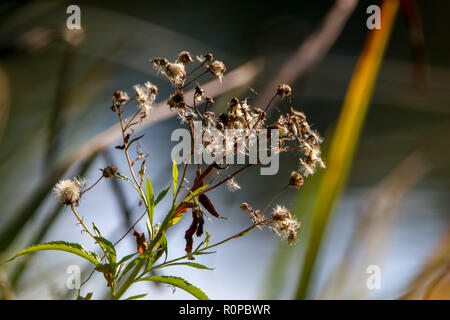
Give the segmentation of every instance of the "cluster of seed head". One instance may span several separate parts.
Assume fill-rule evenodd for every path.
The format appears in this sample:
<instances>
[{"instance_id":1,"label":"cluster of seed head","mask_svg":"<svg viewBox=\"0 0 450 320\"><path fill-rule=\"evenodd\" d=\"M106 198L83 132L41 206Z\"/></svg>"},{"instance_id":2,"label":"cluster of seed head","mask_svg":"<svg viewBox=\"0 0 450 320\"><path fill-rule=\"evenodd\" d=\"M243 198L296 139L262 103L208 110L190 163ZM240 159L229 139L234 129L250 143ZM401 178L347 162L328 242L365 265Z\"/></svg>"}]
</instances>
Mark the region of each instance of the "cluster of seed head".
<instances>
[{"instance_id":1,"label":"cluster of seed head","mask_svg":"<svg viewBox=\"0 0 450 320\"><path fill-rule=\"evenodd\" d=\"M291 177L290 183L293 182L292 177L299 181L306 177L315 173L317 167L326 168L321 156L320 146L323 140L317 132L311 129L307 121L304 113L297 111L291 107L290 113L284 115L280 115L276 122L271 127L278 129L280 140L279 146L281 152L286 151L298 151L301 155L299 158L299 168L298 173L302 176ZM293 185L298 186L298 185L293 183Z\"/></svg>"},{"instance_id":2,"label":"cluster of seed head","mask_svg":"<svg viewBox=\"0 0 450 320\"><path fill-rule=\"evenodd\" d=\"M166 77L175 88L174 92L167 101L168 106L177 110L182 123L188 124L193 140L194 136L193 129L195 120L201 120L202 138L203 147L212 155L217 150L225 150L224 159L237 154L248 155L260 132L266 131L266 137L270 140L270 130L278 130L278 145L269 147L271 152L299 152L299 169L290 173L288 185L300 188L303 184L306 177L314 173L318 167L325 167L320 151L322 139L317 132L311 129L304 114L291 107L290 112L280 115L272 124L267 124L267 112L272 102L277 96L282 99L291 95L292 91L291 87L285 84L281 84L276 88L274 96L265 108L249 105L246 99L242 101L237 98L232 98L228 105L227 111L218 115L208 108L214 103L213 98L207 95L204 89L197 82L195 86L192 104L185 99L184 89L195 80L205 74L211 74L221 80L227 68L223 62L214 59L212 53L196 57L199 65L188 74L185 68L195 62L188 51L182 51L174 62L170 62L165 58L156 58L151 61L156 68ZM158 93L158 88L148 81L142 85L138 84L133 87L134 93L132 99L125 91L114 91L112 98L112 109L119 117L123 127L125 145L116 147L120 149L140 138L130 139L131 134L125 134L135 122L130 121L124 124L121 115L130 101L134 101L138 108L137 114L142 119L149 115ZM300 223L293 217L288 209L282 206L276 206L269 218L263 218L265 209L261 212L250 207L247 203L242 203L241 209L249 212L253 223L258 227L270 223L272 230L290 243L295 243ZM59 181L54 190L60 202L66 205L77 205L83 193L84 182L77 179ZM107 178L115 176L118 170L114 165L102 170L102 177ZM242 136L234 135L235 143L226 143L227 133L231 129L238 129ZM142 181L145 171L145 155L138 150L138 157L132 165L138 160L143 160L139 174ZM227 180L228 190L233 191L241 189L234 176ZM202 65L206 70L191 81L190 78ZM205 104L203 111L199 111L200 104ZM221 167L216 163L217 169L223 169L227 167ZM251 139L253 133L256 139Z\"/></svg>"},{"instance_id":3,"label":"cluster of seed head","mask_svg":"<svg viewBox=\"0 0 450 320\"><path fill-rule=\"evenodd\" d=\"M154 65L178 88L170 97L167 102L170 108L176 108L182 123L187 123L191 129L195 120L202 120L202 140L203 146L211 155L220 150L226 150L222 157L232 157L236 154L248 155L256 140L252 138L252 134L256 136L261 130L272 129L278 129L279 135L279 145L271 147L271 152L290 152L294 151L299 153L299 170L290 177L289 184L300 188L305 178L315 172L317 168L325 166L320 155L320 146L322 140L318 133L310 128L305 115L291 107L290 112L282 115L272 124L267 125L266 112L270 104L264 109L248 104L247 100L242 101L233 97L229 103L227 112L217 115L207 108L215 102L211 97L207 96L203 88L197 83L194 92L194 102L192 106L187 102L183 91L184 79L180 85L173 82L177 77L185 79L185 71L180 71L177 75L169 70L175 66L163 58L152 59ZM227 69L221 61L214 60L212 53L197 58L200 63L206 66L207 71L220 78ZM291 95L292 91L291 86L281 83L276 89L274 97L278 96L282 99ZM187 51L182 51L175 63L184 66L193 63L193 59ZM235 144L225 144L227 137L226 129L241 129L241 135L234 135ZM237 182L230 180L228 185L230 190L234 191L239 189ZM206 104L204 111L200 112L197 106L202 103Z\"/></svg>"}]
</instances>

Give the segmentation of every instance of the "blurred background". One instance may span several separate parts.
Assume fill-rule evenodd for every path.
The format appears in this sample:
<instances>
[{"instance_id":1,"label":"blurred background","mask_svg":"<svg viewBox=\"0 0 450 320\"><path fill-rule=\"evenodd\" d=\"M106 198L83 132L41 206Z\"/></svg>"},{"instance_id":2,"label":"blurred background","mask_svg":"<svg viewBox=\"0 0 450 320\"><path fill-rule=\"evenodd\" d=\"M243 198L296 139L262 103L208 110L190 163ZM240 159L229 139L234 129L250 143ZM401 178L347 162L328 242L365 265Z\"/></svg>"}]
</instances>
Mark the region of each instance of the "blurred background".
<instances>
[{"instance_id":1,"label":"blurred background","mask_svg":"<svg viewBox=\"0 0 450 320\"><path fill-rule=\"evenodd\" d=\"M143 127L142 148L150 154L147 171L158 194L171 182L170 135L181 122L162 105L173 89L155 70L148 59L161 56L174 61L180 51L187 50L194 56L210 52L228 66L224 83L207 77L215 94L214 112L224 111L231 97L247 98L250 105L265 105L279 83L287 83L294 89L291 97L278 102L270 118L288 110L291 105L307 114L308 122L324 136L323 152L328 168L307 179L301 191L288 190L276 201L292 209L302 223L297 245L289 246L268 230L254 230L244 237L219 247L216 254L197 257L197 261L215 270L186 269L182 266L163 270L163 274L182 276L214 299L450 299L450 216L449 207L450 147L450 42L448 37L450 1L352 1L200 1L190 2L152 1L3 1L0 5L0 233L0 261L5 261L27 245L55 240L79 242L92 251L94 247L67 209L59 207L50 189L60 178L82 175L93 183L99 176L99 169L113 163L126 173L126 164L122 152L113 148L118 140L115 115L109 110L113 90L130 91L134 84L150 81L158 86L161 109L154 110L155 119ZM91 270L82 260L65 253L45 252L0 265L0 297L4 299L72 299L77 292L65 289L68 265L80 265L85 279ZM290 172L298 167L295 155L281 156L278 176L260 176L258 167L244 172L238 179L242 189L232 194L223 187L210 194L219 212L230 219L205 222L214 243L251 225L249 217L238 209L243 200L261 209L276 191L285 185ZM78 210L88 224L94 220L108 239L117 240L142 213L135 193L124 184L106 179L84 197ZM133 285L128 295L149 292L148 299L192 299L187 293L165 286ZM176 258L184 253L184 233L191 219L183 219L168 232L169 257ZM94 300L108 297L103 274L96 273L80 293L94 292ZM67 7L73 3L81 8L81 31L69 31L66 27ZM381 5L381 30L369 31L366 25L368 5ZM135 239L130 235L119 244L119 256L135 249ZM380 277L380 288L368 289L370 266L375 266ZM156 219L162 220L169 203L163 202L156 209ZM141 232L146 229L143 221L136 228Z\"/></svg>"}]
</instances>

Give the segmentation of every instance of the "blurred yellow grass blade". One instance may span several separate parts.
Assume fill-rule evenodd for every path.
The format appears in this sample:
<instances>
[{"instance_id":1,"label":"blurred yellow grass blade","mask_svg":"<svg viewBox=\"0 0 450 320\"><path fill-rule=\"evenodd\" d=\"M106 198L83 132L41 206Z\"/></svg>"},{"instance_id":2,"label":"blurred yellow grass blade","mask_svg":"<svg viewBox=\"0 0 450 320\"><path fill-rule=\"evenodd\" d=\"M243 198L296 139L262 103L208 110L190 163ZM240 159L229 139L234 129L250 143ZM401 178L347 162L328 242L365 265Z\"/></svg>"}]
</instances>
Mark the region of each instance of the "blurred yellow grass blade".
<instances>
[{"instance_id":1,"label":"blurred yellow grass blade","mask_svg":"<svg viewBox=\"0 0 450 320\"><path fill-rule=\"evenodd\" d=\"M329 216L347 178L361 130L371 98L374 85L399 6L399 1L385 0L381 6L381 29L375 29L370 32L358 61L346 94L342 109L327 157L327 168L320 183L313 211L311 233L296 293L296 299L302 299L306 298L313 270L322 238Z\"/></svg>"}]
</instances>

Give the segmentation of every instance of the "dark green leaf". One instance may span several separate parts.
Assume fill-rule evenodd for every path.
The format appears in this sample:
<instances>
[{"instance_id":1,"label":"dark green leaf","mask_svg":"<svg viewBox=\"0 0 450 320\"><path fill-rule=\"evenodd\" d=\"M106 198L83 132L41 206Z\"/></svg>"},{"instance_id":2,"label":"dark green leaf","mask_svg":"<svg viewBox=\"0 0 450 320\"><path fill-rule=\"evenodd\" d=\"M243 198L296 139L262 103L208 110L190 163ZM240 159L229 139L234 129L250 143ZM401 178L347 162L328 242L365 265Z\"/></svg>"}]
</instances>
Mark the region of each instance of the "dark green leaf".
<instances>
[{"instance_id":1,"label":"dark green leaf","mask_svg":"<svg viewBox=\"0 0 450 320\"><path fill-rule=\"evenodd\" d=\"M12 260L18 257L23 255L40 251L44 251L53 250L69 252L79 256L89 261L95 265L96 265L101 261L96 253L87 251L79 244L75 243L71 243L63 241L53 241L55 242L50 242L42 244L34 245L18 252Z\"/></svg>"},{"instance_id":2,"label":"dark green leaf","mask_svg":"<svg viewBox=\"0 0 450 320\"><path fill-rule=\"evenodd\" d=\"M169 191L171 187L172 186L169 186L161 192L157 197L156 201L155 202L155 206L166 196Z\"/></svg>"},{"instance_id":3,"label":"dark green leaf","mask_svg":"<svg viewBox=\"0 0 450 320\"><path fill-rule=\"evenodd\" d=\"M195 297L200 300L209 300L208 296L201 290L197 287L191 284L182 278L178 277L170 276L150 276L137 280L140 281L146 281L166 283L167 284L172 285L181 289L191 294Z\"/></svg>"},{"instance_id":4,"label":"dark green leaf","mask_svg":"<svg viewBox=\"0 0 450 320\"><path fill-rule=\"evenodd\" d=\"M146 296L148 294L141 294L137 295L131 296L125 299L126 300L134 300L142 298Z\"/></svg>"},{"instance_id":5,"label":"dark green leaf","mask_svg":"<svg viewBox=\"0 0 450 320\"><path fill-rule=\"evenodd\" d=\"M188 262L182 262L180 263L173 263L165 265L164 267L180 265L184 265L199 269L214 270L213 268L209 268L203 265L198 263Z\"/></svg>"}]
</instances>

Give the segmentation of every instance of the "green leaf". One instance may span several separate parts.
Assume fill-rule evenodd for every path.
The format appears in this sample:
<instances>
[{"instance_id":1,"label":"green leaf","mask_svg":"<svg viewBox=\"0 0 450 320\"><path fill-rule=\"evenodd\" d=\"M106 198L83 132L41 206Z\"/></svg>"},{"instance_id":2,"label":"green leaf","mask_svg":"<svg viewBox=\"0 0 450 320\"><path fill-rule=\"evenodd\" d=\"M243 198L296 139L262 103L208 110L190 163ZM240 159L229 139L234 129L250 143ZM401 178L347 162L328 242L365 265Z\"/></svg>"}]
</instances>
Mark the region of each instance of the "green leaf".
<instances>
[{"instance_id":1,"label":"green leaf","mask_svg":"<svg viewBox=\"0 0 450 320\"><path fill-rule=\"evenodd\" d=\"M155 206L166 196L169 191L171 187L170 185L165 189L158 195L156 200L155 202Z\"/></svg>"},{"instance_id":2,"label":"green leaf","mask_svg":"<svg viewBox=\"0 0 450 320\"><path fill-rule=\"evenodd\" d=\"M162 266L164 267L180 265L184 265L199 269L214 270L213 268L210 268L198 263L188 262L183 262L179 263L173 263Z\"/></svg>"},{"instance_id":3,"label":"green leaf","mask_svg":"<svg viewBox=\"0 0 450 320\"><path fill-rule=\"evenodd\" d=\"M71 243L63 241L55 241L46 243L34 245L27 248L18 252L10 261L18 257L23 255L40 251L47 251L52 250L63 251L71 253L79 256L87 260L96 265L100 263L100 259L96 253L90 252L85 249L79 244L75 243Z\"/></svg>"},{"instance_id":4,"label":"green leaf","mask_svg":"<svg viewBox=\"0 0 450 320\"><path fill-rule=\"evenodd\" d=\"M170 276L150 276L137 280L140 281L147 281L165 283L179 288L191 294L195 297L200 300L209 300L208 296L202 291L197 287L191 284L182 278L178 277Z\"/></svg>"},{"instance_id":5,"label":"green leaf","mask_svg":"<svg viewBox=\"0 0 450 320\"><path fill-rule=\"evenodd\" d=\"M195 254L198 255L204 255L213 254L217 252L215 251L202 251Z\"/></svg>"},{"instance_id":6,"label":"green leaf","mask_svg":"<svg viewBox=\"0 0 450 320\"><path fill-rule=\"evenodd\" d=\"M106 256L112 267L114 270L114 268L116 264L116 251L114 246L110 241L103 237L95 237L96 241L103 247L106 252Z\"/></svg>"},{"instance_id":7,"label":"green leaf","mask_svg":"<svg viewBox=\"0 0 450 320\"><path fill-rule=\"evenodd\" d=\"M105 250L106 257L111 265L111 266L114 271L116 264L116 251L114 245L107 239L102 236L100 231L97 226L93 223L92 222L94 232L98 235L94 238L100 246Z\"/></svg>"},{"instance_id":8,"label":"green leaf","mask_svg":"<svg viewBox=\"0 0 450 320\"><path fill-rule=\"evenodd\" d=\"M154 198L154 191L152 187L152 185L148 176L147 175L146 184L146 195L148 206L148 211L150 223L153 224L153 216L155 203Z\"/></svg>"},{"instance_id":9,"label":"green leaf","mask_svg":"<svg viewBox=\"0 0 450 320\"><path fill-rule=\"evenodd\" d=\"M116 282L119 283L123 276L127 274L130 270L142 260L146 259L147 257L143 255L139 255L139 256L126 265L122 272L118 277Z\"/></svg>"},{"instance_id":10,"label":"green leaf","mask_svg":"<svg viewBox=\"0 0 450 320\"><path fill-rule=\"evenodd\" d=\"M177 189L178 177L178 169L177 164L174 158L173 163L173 168L172 172L173 176L173 183L174 197L175 197Z\"/></svg>"},{"instance_id":11,"label":"green leaf","mask_svg":"<svg viewBox=\"0 0 450 320\"><path fill-rule=\"evenodd\" d=\"M137 295L131 296L125 299L126 300L134 300L142 298L146 296L148 294L141 294Z\"/></svg>"},{"instance_id":12,"label":"green leaf","mask_svg":"<svg viewBox=\"0 0 450 320\"><path fill-rule=\"evenodd\" d=\"M187 202L191 200L192 198L196 196L202 191L206 188L208 187L207 183L206 185L204 185L200 187L194 191L190 191L189 195L187 195L185 199L184 198L183 202Z\"/></svg>"},{"instance_id":13,"label":"green leaf","mask_svg":"<svg viewBox=\"0 0 450 320\"><path fill-rule=\"evenodd\" d=\"M126 256L123 257L117 264L119 265L125 262L131 258L138 253L133 253L131 254L130 254Z\"/></svg>"}]
</instances>

